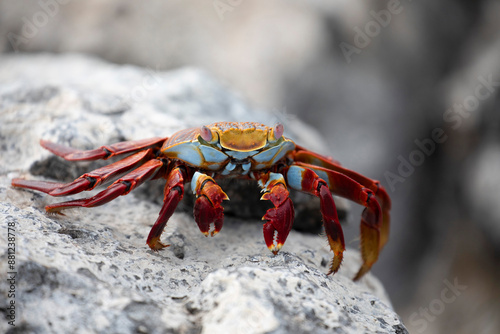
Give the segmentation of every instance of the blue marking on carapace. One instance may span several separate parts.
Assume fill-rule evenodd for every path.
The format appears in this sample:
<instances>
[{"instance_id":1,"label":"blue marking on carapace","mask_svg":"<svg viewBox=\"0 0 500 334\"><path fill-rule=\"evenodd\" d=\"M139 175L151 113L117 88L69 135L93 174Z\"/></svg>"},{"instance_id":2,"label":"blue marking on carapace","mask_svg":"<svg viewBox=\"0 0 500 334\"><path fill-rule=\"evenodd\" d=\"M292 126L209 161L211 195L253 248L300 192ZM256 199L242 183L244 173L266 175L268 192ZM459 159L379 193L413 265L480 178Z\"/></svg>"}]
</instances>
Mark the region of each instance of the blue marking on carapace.
<instances>
[{"instance_id":1,"label":"blue marking on carapace","mask_svg":"<svg viewBox=\"0 0 500 334\"><path fill-rule=\"evenodd\" d=\"M228 156L222 152L209 146L203 145L199 145L201 151L204 157L205 161L214 163L221 163L227 160Z\"/></svg>"},{"instance_id":2,"label":"blue marking on carapace","mask_svg":"<svg viewBox=\"0 0 500 334\"><path fill-rule=\"evenodd\" d=\"M270 162L279 150L282 147L280 146L276 146L269 149L265 150L258 154L252 157L253 160L259 163L266 163Z\"/></svg>"},{"instance_id":3,"label":"blue marking on carapace","mask_svg":"<svg viewBox=\"0 0 500 334\"><path fill-rule=\"evenodd\" d=\"M285 142L280 145L281 149L274 157L272 161L272 164L274 164L278 162L280 160L287 154L295 149L295 144L292 142Z\"/></svg>"},{"instance_id":4,"label":"blue marking on carapace","mask_svg":"<svg viewBox=\"0 0 500 334\"><path fill-rule=\"evenodd\" d=\"M187 143L182 143L171 147L162 152L168 157L176 158L186 162L194 166L201 166L203 161L200 151L198 147L195 143L189 142L185 142Z\"/></svg>"},{"instance_id":5,"label":"blue marking on carapace","mask_svg":"<svg viewBox=\"0 0 500 334\"><path fill-rule=\"evenodd\" d=\"M263 169L269 166L267 165L269 164L257 164L254 168L254 170L258 170Z\"/></svg>"},{"instance_id":6,"label":"blue marking on carapace","mask_svg":"<svg viewBox=\"0 0 500 334\"><path fill-rule=\"evenodd\" d=\"M259 163L263 163L267 165L274 164L284 157L287 154L295 149L295 143L288 141L284 141L279 145L266 150L252 157L252 159Z\"/></svg>"},{"instance_id":7,"label":"blue marking on carapace","mask_svg":"<svg viewBox=\"0 0 500 334\"><path fill-rule=\"evenodd\" d=\"M216 170L220 169L225 161L230 158L222 152L218 151L218 150L208 146L202 145L198 142L185 142L173 146L161 152L168 157L181 160L193 166L206 168L212 170ZM205 164L206 161L209 164Z\"/></svg>"}]
</instances>

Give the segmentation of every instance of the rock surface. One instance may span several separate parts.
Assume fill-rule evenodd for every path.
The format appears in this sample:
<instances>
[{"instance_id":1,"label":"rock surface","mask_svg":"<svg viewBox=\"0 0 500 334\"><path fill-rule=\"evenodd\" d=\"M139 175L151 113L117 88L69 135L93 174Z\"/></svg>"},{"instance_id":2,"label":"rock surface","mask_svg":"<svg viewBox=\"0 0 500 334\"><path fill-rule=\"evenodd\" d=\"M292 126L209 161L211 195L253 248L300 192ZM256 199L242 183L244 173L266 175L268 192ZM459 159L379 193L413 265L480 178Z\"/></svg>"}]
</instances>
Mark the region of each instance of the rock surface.
<instances>
[{"instance_id":1,"label":"rock surface","mask_svg":"<svg viewBox=\"0 0 500 334\"><path fill-rule=\"evenodd\" d=\"M40 56L3 57L0 67L0 221L0 278L0 294L7 297L10 286L5 278L8 271L7 228L14 225L15 243L15 298L1 298L0 310L8 316L8 301L16 300L16 328L0 321L0 331L18 333L280 333L407 333L406 329L392 307L379 281L369 274L358 283L350 281L360 265L359 252L348 250L341 270L333 277L325 275L331 256L323 237L292 231L281 253L274 257L265 247L260 221L227 216L222 231L215 238L205 238L199 231L190 213L175 213L162 237L172 245L162 252L154 253L145 246L145 238L160 209L149 184L142 189L97 208L65 211L66 216L48 216L42 207L56 200L37 192L12 189L9 181L15 177L67 180L96 167L98 163L69 164L41 149L37 141L42 138L81 148L92 148L111 142L167 135L185 127L221 120L253 120L271 123L272 117L249 108L240 99L202 72L192 69L163 73L132 67L119 67L77 55L59 56ZM286 126L287 134L307 145L318 148L316 135L292 118Z\"/></svg>"}]
</instances>

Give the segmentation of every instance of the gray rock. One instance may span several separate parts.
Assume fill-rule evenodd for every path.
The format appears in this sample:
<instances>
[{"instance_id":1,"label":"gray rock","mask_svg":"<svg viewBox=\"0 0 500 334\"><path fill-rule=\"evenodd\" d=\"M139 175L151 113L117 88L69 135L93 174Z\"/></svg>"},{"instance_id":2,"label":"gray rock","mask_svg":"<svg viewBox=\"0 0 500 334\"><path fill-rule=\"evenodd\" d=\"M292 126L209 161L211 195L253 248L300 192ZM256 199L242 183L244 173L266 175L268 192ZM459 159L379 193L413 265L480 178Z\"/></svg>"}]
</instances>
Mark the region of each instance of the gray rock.
<instances>
[{"instance_id":1,"label":"gray rock","mask_svg":"<svg viewBox=\"0 0 500 334\"><path fill-rule=\"evenodd\" d=\"M205 238L199 231L190 213L174 213L162 238L172 246L155 254L145 244L146 237L161 208L148 191L136 191L100 207L65 211L66 216L49 216L44 211L44 205L55 202L50 196L12 188L9 181L15 177L68 180L99 165L95 163L76 164L64 162L38 147L38 139L42 138L81 148L92 148L115 141L165 135L197 122L201 124L219 120L254 120L266 122L266 114L253 111L243 104L240 99L202 72L192 69L151 75L144 69L115 66L79 56L65 56L26 56L2 59L0 67L0 137L1 143L0 166L0 278L0 293L7 297L10 287L5 273L16 271L15 298L1 298L0 309L7 315L10 300L16 303L16 328L0 321L0 331L22 333L284 333L403 333L407 332L391 305L380 282L369 274L358 283L350 281L360 265L359 252L347 249L343 267L334 277L325 275L331 255L324 237L292 231L281 253L274 257L265 246L260 221L227 216L222 231L213 238ZM15 268L8 268L8 226L15 235ZM295 124L301 131L293 132L294 126L285 126L306 145L314 143L314 134ZM141 99L130 99L130 91L138 91L142 87L147 94ZM143 84L145 80L161 80L161 84L149 90Z\"/></svg>"}]
</instances>

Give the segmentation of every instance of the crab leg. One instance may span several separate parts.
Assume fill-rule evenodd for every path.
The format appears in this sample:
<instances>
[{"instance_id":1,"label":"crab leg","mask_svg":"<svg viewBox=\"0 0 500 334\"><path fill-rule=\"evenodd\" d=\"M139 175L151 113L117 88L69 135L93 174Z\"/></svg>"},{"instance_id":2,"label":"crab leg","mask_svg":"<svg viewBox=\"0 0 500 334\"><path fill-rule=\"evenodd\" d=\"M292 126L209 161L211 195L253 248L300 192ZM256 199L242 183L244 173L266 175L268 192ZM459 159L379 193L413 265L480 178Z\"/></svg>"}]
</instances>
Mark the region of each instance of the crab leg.
<instances>
[{"instance_id":1,"label":"crab leg","mask_svg":"<svg viewBox=\"0 0 500 334\"><path fill-rule=\"evenodd\" d=\"M119 179L112 184L106 189L100 192L96 195L90 198L74 200L50 205L46 206L46 211L58 213L63 209L78 207L93 207L105 204L121 195L125 195L147 180L153 177L164 164L161 160L153 159Z\"/></svg>"},{"instance_id":2,"label":"crab leg","mask_svg":"<svg viewBox=\"0 0 500 334\"><path fill-rule=\"evenodd\" d=\"M91 150L81 150L55 143L44 140L40 140L41 146L53 153L67 160L73 161L80 160L96 160L103 159L105 160L111 157L127 153L131 153L148 148L156 147L160 147L167 138L161 138L158 137L133 141L126 141L117 143L110 145L102 146L99 148Z\"/></svg>"},{"instance_id":3,"label":"crab leg","mask_svg":"<svg viewBox=\"0 0 500 334\"><path fill-rule=\"evenodd\" d=\"M285 180L282 174L269 172L257 175L259 185L264 193L260 200L270 200L275 207L267 210L262 219L266 221L263 227L264 238L267 246L274 254L277 254L285 242L291 229L294 218L294 209L292 201L290 199Z\"/></svg>"},{"instance_id":4,"label":"crab leg","mask_svg":"<svg viewBox=\"0 0 500 334\"><path fill-rule=\"evenodd\" d=\"M161 235L169 219L172 215L181 199L183 198L184 190L184 183L187 178L187 172L184 166L177 166L171 170L167 178L167 182L164 189L164 201L158 217L149 234L147 239L147 243L151 249L156 251L169 246L170 245L163 244L160 240Z\"/></svg>"},{"instance_id":5,"label":"crab leg","mask_svg":"<svg viewBox=\"0 0 500 334\"><path fill-rule=\"evenodd\" d=\"M364 186L374 192L381 206L383 216L382 224L380 230L380 248L381 250L388 240L390 227L390 217L391 201L385 189L381 186L379 181L370 179L356 172L343 167L337 162L329 158L307 150L297 145L298 152L294 155L294 160L298 162L302 162L313 165L326 168L343 174Z\"/></svg>"},{"instance_id":6,"label":"crab leg","mask_svg":"<svg viewBox=\"0 0 500 334\"><path fill-rule=\"evenodd\" d=\"M229 200L228 196L214 180L213 178L205 174L195 172L192 179L191 184L192 189L197 198L194 207L194 218L198 225L201 232L206 236L210 235L213 236L219 232L223 225L223 208L221 204L223 200ZM214 228L210 232L210 224L214 223Z\"/></svg>"},{"instance_id":7,"label":"crab leg","mask_svg":"<svg viewBox=\"0 0 500 334\"><path fill-rule=\"evenodd\" d=\"M329 169L302 163L297 163L291 166L288 172L288 181L297 184L297 180L303 180L302 184L308 182L306 176L299 177L304 174L303 170L309 170L313 171L323 179L327 184L330 191L339 196L342 196L366 207L362 214L361 225L361 253L363 260L363 264L353 280L359 280L371 267L377 261L380 248L380 230L382 223L382 219L381 208L372 191L347 176L343 174Z\"/></svg>"},{"instance_id":8,"label":"crab leg","mask_svg":"<svg viewBox=\"0 0 500 334\"><path fill-rule=\"evenodd\" d=\"M331 249L334 255L328 274L333 274L337 272L341 264L345 247L343 232L338 218L335 204L331 193L328 187L327 182L320 178L315 172L308 168L301 166L293 165L284 170L288 184L291 188L319 197L320 201L320 208L322 215L325 232Z\"/></svg>"},{"instance_id":9,"label":"crab leg","mask_svg":"<svg viewBox=\"0 0 500 334\"><path fill-rule=\"evenodd\" d=\"M152 150L148 149L137 153L111 164L82 175L74 181L66 184L55 182L31 180L17 179L12 179L12 186L19 187L41 191L52 196L62 196L74 194L84 191L92 190L97 186L103 183L107 180L130 170L142 163L147 159L152 159Z\"/></svg>"}]
</instances>

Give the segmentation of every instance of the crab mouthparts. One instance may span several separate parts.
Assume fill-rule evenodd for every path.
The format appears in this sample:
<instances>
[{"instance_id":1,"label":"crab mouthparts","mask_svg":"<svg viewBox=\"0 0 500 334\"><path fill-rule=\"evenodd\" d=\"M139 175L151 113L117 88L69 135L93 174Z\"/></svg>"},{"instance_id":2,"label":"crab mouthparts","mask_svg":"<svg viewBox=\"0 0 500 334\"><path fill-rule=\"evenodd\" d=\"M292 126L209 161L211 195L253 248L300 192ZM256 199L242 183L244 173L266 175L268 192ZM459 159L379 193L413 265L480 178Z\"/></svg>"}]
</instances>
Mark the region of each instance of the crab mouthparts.
<instances>
[{"instance_id":1,"label":"crab mouthparts","mask_svg":"<svg viewBox=\"0 0 500 334\"><path fill-rule=\"evenodd\" d=\"M223 175L236 174L246 175L250 170L252 164L248 160L244 160L232 159L226 165L224 169L221 174Z\"/></svg>"}]
</instances>

